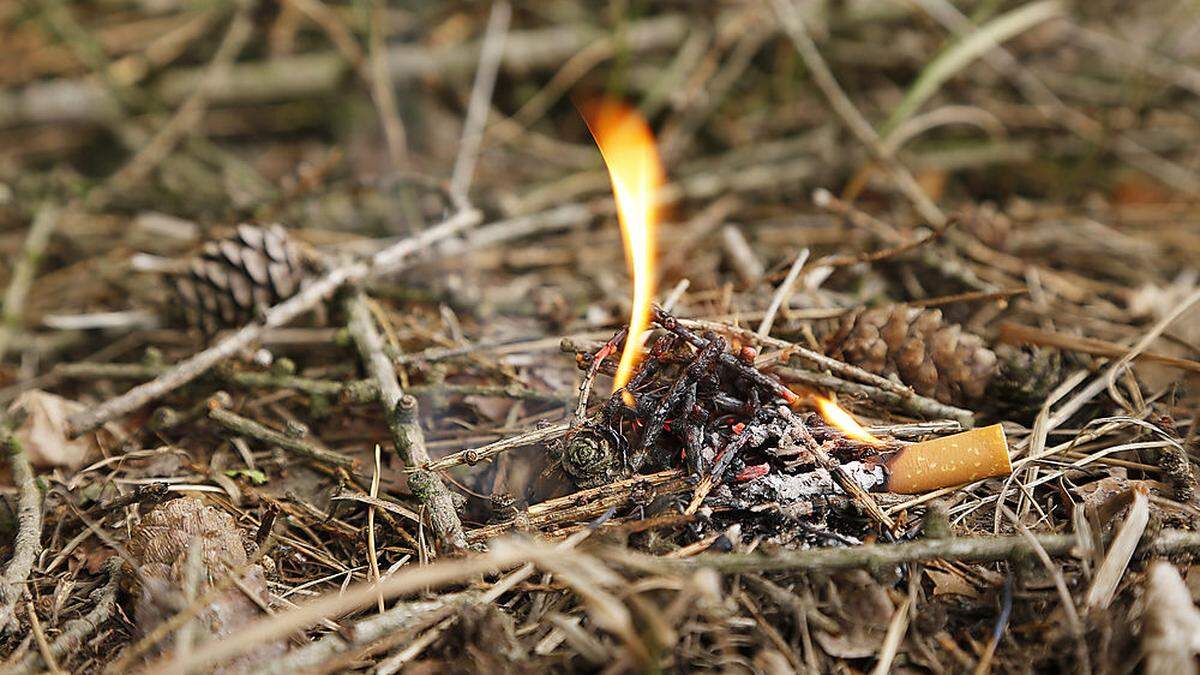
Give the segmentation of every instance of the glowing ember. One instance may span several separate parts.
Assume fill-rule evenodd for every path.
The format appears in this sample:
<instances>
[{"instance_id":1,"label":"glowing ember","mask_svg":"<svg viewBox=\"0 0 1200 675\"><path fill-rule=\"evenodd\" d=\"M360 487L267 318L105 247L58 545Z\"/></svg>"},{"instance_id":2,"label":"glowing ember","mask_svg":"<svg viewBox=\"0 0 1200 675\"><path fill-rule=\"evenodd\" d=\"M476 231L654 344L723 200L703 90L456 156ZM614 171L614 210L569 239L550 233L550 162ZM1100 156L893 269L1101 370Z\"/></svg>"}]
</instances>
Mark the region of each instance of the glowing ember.
<instances>
[{"instance_id":1,"label":"glowing ember","mask_svg":"<svg viewBox=\"0 0 1200 675\"><path fill-rule=\"evenodd\" d=\"M658 191L663 182L664 175L649 125L634 109L620 102L604 100L585 107L583 114L607 166L613 188L627 261L634 283L633 298L628 335L614 382L614 391L624 386L629 380L641 356L654 293L654 262L655 252L654 229L656 223Z\"/></svg>"},{"instance_id":2,"label":"glowing ember","mask_svg":"<svg viewBox=\"0 0 1200 675\"><path fill-rule=\"evenodd\" d=\"M830 399L817 395L812 395L820 412L827 422L852 438L874 445L881 445L882 441L875 437L863 428L851 414L843 409Z\"/></svg>"}]
</instances>

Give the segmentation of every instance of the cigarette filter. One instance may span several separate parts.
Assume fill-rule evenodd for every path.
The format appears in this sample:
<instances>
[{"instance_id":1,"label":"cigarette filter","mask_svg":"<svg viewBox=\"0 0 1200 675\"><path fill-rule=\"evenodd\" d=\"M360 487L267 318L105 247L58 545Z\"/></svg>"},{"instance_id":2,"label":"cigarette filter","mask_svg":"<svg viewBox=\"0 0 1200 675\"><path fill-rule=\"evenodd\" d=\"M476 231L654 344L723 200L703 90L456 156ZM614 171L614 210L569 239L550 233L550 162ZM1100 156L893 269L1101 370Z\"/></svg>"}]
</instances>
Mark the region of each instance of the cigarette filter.
<instances>
[{"instance_id":1,"label":"cigarette filter","mask_svg":"<svg viewBox=\"0 0 1200 675\"><path fill-rule=\"evenodd\" d=\"M1006 439L1000 424L972 430L907 446L889 457L885 463L889 470L888 490L895 493L915 494L958 485L990 477L1010 474L1012 470Z\"/></svg>"}]
</instances>

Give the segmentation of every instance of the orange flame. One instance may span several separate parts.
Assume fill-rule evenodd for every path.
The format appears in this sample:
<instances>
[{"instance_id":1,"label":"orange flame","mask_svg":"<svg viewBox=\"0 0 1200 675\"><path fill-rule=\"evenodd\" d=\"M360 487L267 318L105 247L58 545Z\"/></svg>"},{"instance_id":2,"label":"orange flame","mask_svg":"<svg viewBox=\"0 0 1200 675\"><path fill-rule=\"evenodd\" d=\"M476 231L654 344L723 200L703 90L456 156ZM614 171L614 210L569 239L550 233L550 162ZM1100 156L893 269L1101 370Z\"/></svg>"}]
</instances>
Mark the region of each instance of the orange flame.
<instances>
[{"instance_id":1,"label":"orange flame","mask_svg":"<svg viewBox=\"0 0 1200 675\"><path fill-rule=\"evenodd\" d=\"M646 331L649 325L654 289L655 228L657 217L658 192L664 180L664 174L649 125L633 108L613 100L603 100L584 107L583 116L599 148L609 173L617 207L627 261L633 281L633 300L628 333L614 383L614 392L627 384L641 356Z\"/></svg>"},{"instance_id":2,"label":"orange flame","mask_svg":"<svg viewBox=\"0 0 1200 675\"><path fill-rule=\"evenodd\" d=\"M814 394L813 397L821 414L829 424L837 428L850 437L874 445L883 445L882 441L868 432L853 416L830 399Z\"/></svg>"}]
</instances>

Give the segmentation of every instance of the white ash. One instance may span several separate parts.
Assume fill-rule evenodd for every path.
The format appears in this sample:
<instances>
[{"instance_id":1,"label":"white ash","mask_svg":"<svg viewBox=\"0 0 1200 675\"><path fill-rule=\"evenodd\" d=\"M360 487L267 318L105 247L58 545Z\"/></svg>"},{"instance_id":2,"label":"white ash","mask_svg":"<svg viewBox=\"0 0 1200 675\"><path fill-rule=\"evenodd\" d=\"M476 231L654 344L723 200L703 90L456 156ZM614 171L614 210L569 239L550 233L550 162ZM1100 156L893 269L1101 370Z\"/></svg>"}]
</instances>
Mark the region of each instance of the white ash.
<instances>
[{"instance_id":1,"label":"white ash","mask_svg":"<svg viewBox=\"0 0 1200 675\"><path fill-rule=\"evenodd\" d=\"M817 468L806 473L798 474L770 473L755 481L753 487L774 493L776 500L785 503L815 498L833 493L844 494L843 490L836 482L829 471L823 468ZM881 486L887 481L884 466L854 461L843 464L842 468L849 477L868 491Z\"/></svg>"},{"instance_id":2,"label":"white ash","mask_svg":"<svg viewBox=\"0 0 1200 675\"><path fill-rule=\"evenodd\" d=\"M772 472L760 478L734 485L722 484L715 489L710 499L714 503L734 504L742 508L758 509L771 505L789 518L797 520L804 520L812 516L817 505L832 497L845 498L845 493L828 470L820 467L803 473L793 474L781 472ZM841 465L848 476L868 491L882 487L886 481L885 469L877 464L852 461Z\"/></svg>"}]
</instances>

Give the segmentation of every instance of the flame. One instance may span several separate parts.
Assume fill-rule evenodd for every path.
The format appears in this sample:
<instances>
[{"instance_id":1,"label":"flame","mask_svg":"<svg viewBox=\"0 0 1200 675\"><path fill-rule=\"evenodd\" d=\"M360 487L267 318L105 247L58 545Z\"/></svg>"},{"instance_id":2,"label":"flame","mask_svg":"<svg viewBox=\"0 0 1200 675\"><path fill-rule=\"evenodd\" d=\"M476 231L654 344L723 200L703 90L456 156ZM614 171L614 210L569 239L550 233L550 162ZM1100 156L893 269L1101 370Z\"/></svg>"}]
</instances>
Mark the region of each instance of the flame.
<instances>
[{"instance_id":1,"label":"flame","mask_svg":"<svg viewBox=\"0 0 1200 675\"><path fill-rule=\"evenodd\" d=\"M882 445L882 441L871 434L848 412L836 404L833 400L814 394L813 398L821 414L829 424L837 428L850 437L874 445Z\"/></svg>"},{"instance_id":2,"label":"flame","mask_svg":"<svg viewBox=\"0 0 1200 675\"><path fill-rule=\"evenodd\" d=\"M649 326L654 289L655 228L657 216L658 192L664 180L664 174L649 125L632 107L614 100L602 100L583 108L584 118L599 148L609 173L615 198L627 262L633 281L633 300L627 337L613 385L614 392L627 384L641 356L646 331Z\"/></svg>"}]
</instances>

